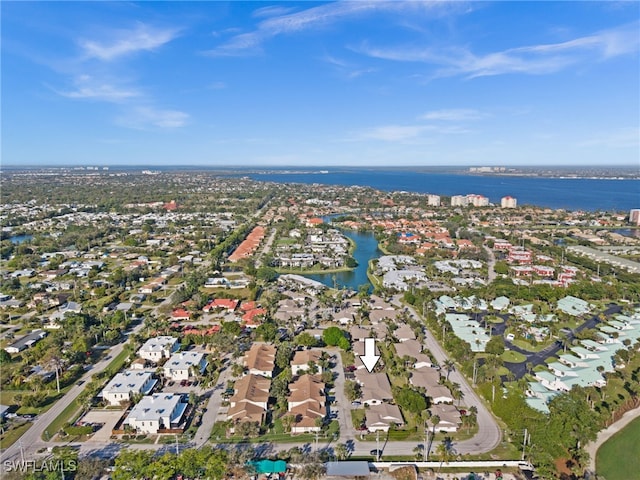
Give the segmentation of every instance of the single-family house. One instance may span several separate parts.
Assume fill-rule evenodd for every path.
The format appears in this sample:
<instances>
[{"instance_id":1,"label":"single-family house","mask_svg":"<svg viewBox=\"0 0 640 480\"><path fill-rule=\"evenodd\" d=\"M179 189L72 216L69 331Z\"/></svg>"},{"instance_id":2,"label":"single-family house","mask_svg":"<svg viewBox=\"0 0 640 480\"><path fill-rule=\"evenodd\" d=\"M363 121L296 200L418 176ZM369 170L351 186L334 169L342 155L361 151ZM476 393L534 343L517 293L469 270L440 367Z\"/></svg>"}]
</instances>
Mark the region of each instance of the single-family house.
<instances>
[{"instance_id":1,"label":"single-family house","mask_svg":"<svg viewBox=\"0 0 640 480\"><path fill-rule=\"evenodd\" d=\"M40 330L35 330L30 333L22 337L6 347L5 346L5 351L9 353L17 353L28 348L32 346L47 335L47 332Z\"/></svg>"},{"instance_id":2,"label":"single-family house","mask_svg":"<svg viewBox=\"0 0 640 480\"><path fill-rule=\"evenodd\" d=\"M455 406L447 404L436 404L431 406L430 410L432 417L436 415L439 419L439 421L435 426L435 431L447 432L451 433L456 432L461 422L461 417L460 413ZM429 424L433 427L429 419Z\"/></svg>"},{"instance_id":3,"label":"single-family house","mask_svg":"<svg viewBox=\"0 0 640 480\"><path fill-rule=\"evenodd\" d=\"M393 399L393 395L391 390L391 386L386 373L369 373L364 369L360 369L355 371L355 377L357 381L361 386L363 404L371 406L374 405L378 405Z\"/></svg>"},{"instance_id":4,"label":"single-family house","mask_svg":"<svg viewBox=\"0 0 640 480\"><path fill-rule=\"evenodd\" d=\"M405 424L399 408L397 405L387 404L373 405L366 410L365 423L369 432L379 431L388 432L391 426L394 425L398 426Z\"/></svg>"}]
</instances>

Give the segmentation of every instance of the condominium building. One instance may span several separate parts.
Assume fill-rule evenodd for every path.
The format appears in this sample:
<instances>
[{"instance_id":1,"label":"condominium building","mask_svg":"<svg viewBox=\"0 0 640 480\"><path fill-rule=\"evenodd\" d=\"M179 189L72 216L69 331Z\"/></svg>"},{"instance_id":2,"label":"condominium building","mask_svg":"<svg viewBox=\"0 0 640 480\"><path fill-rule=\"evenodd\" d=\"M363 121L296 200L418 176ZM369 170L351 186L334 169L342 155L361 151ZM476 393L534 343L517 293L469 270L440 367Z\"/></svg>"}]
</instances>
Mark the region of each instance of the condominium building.
<instances>
[{"instance_id":1,"label":"condominium building","mask_svg":"<svg viewBox=\"0 0 640 480\"><path fill-rule=\"evenodd\" d=\"M180 345L177 338L170 336L158 336L147 340L138 351L138 356L144 359L157 363L163 358L169 358L173 353L179 349Z\"/></svg>"},{"instance_id":2,"label":"condominium building","mask_svg":"<svg viewBox=\"0 0 640 480\"><path fill-rule=\"evenodd\" d=\"M137 371L129 370L117 374L109 381L102 391L102 398L112 406L119 406L121 402L126 402L131 401L134 395L139 394L149 394L157 382L153 377L153 371Z\"/></svg>"},{"instance_id":3,"label":"condominium building","mask_svg":"<svg viewBox=\"0 0 640 480\"><path fill-rule=\"evenodd\" d=\"M133 408L123 423L128 425L140 433L152 434L156 434L162 429L168 429L178 426L182 420L187 404L182 401L182 395L178 394L169 394L163 393L143 397Z\"/></svg>"},{"instance_id":4,"label":"condominium building","mask_svg":"<svg viewBox=\"0 0 640 480\"><path fill-rule=\"evenodd\" d=\"M516 208L517 204L517 199L513 197L509 196L506 196L501 198L501 208Z\"/></svg>"}]
</instances>

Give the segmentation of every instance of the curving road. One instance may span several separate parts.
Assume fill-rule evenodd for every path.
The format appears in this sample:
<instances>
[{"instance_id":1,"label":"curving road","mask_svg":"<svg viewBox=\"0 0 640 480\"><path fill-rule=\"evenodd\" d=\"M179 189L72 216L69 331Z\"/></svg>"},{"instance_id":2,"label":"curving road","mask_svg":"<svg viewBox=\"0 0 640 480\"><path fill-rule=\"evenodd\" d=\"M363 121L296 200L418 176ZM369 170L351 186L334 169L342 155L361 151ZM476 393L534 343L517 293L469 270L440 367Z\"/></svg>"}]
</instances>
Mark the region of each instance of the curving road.
<instances>
[{"instance_id":1,"label":"curving road","mask_svg":"<svg viewBox=\"0 0 640 480\"><path fill-rule=\"evenodd\" d=\"M454 446L458 453L484 453L492 450L500 444L502 437L502 432L495 419L492 414L469 384L464 376L455 369L449 374L449 379L454 382L459 384L464 397L464 404L468 407L475 406L478 411L477 417L478 431L476 435L470 439L459 442ZM431 332L427 330L425 338L424 345L432 354L436 361L441 365L450 358L448 356L434 337ZM421 321L421 318L411 305L406 307L414 318ZM388 445L393 445L398 442L395 442Z\"/></svg>"}]
</instances>

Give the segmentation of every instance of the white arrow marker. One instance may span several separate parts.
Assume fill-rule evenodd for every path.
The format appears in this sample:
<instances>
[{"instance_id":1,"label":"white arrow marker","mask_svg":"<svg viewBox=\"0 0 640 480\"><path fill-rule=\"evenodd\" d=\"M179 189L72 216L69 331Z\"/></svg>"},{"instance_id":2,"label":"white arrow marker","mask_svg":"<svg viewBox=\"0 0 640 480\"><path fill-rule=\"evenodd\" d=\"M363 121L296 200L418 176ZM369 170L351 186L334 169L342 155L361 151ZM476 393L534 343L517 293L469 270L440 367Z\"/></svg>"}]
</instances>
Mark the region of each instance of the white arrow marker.
<instances>
[{"instance_id":1,"label":"white arrow marker","mask_svg":"<svg viewBox=\"0 0 640 480\"><path fill-rule=\"evenodd\" d=\"M375 355L375 338L365 338L365 344L364 355L360 355L360 359L370 374L375 367L380 357L379 355Z\"/></svg>"}]
</instances>

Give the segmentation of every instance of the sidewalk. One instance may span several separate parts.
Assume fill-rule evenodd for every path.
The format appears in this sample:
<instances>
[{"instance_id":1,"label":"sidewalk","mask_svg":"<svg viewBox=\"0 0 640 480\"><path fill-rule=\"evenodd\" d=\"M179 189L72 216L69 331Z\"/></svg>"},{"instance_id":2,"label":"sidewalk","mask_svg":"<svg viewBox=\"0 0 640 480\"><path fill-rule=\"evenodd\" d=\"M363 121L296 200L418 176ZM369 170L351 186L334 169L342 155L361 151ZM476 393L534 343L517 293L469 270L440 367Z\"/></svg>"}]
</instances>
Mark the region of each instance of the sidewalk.
<instances>
[{"instance_id":1,"label":"sidewalk","mask_svg":"<svg viewBox=\"0 0 640 480\"><path fill-rule=\"evenodd\" d=\"M592 472L596 472L596 455L597 451L601 445L631 422L633 419L640 417L640 407L639 407L625 413L622 417L607 428L599 432L595 441L586 445L585 449L590 455L588 470Z\"/></svg>"}]
</instances>

